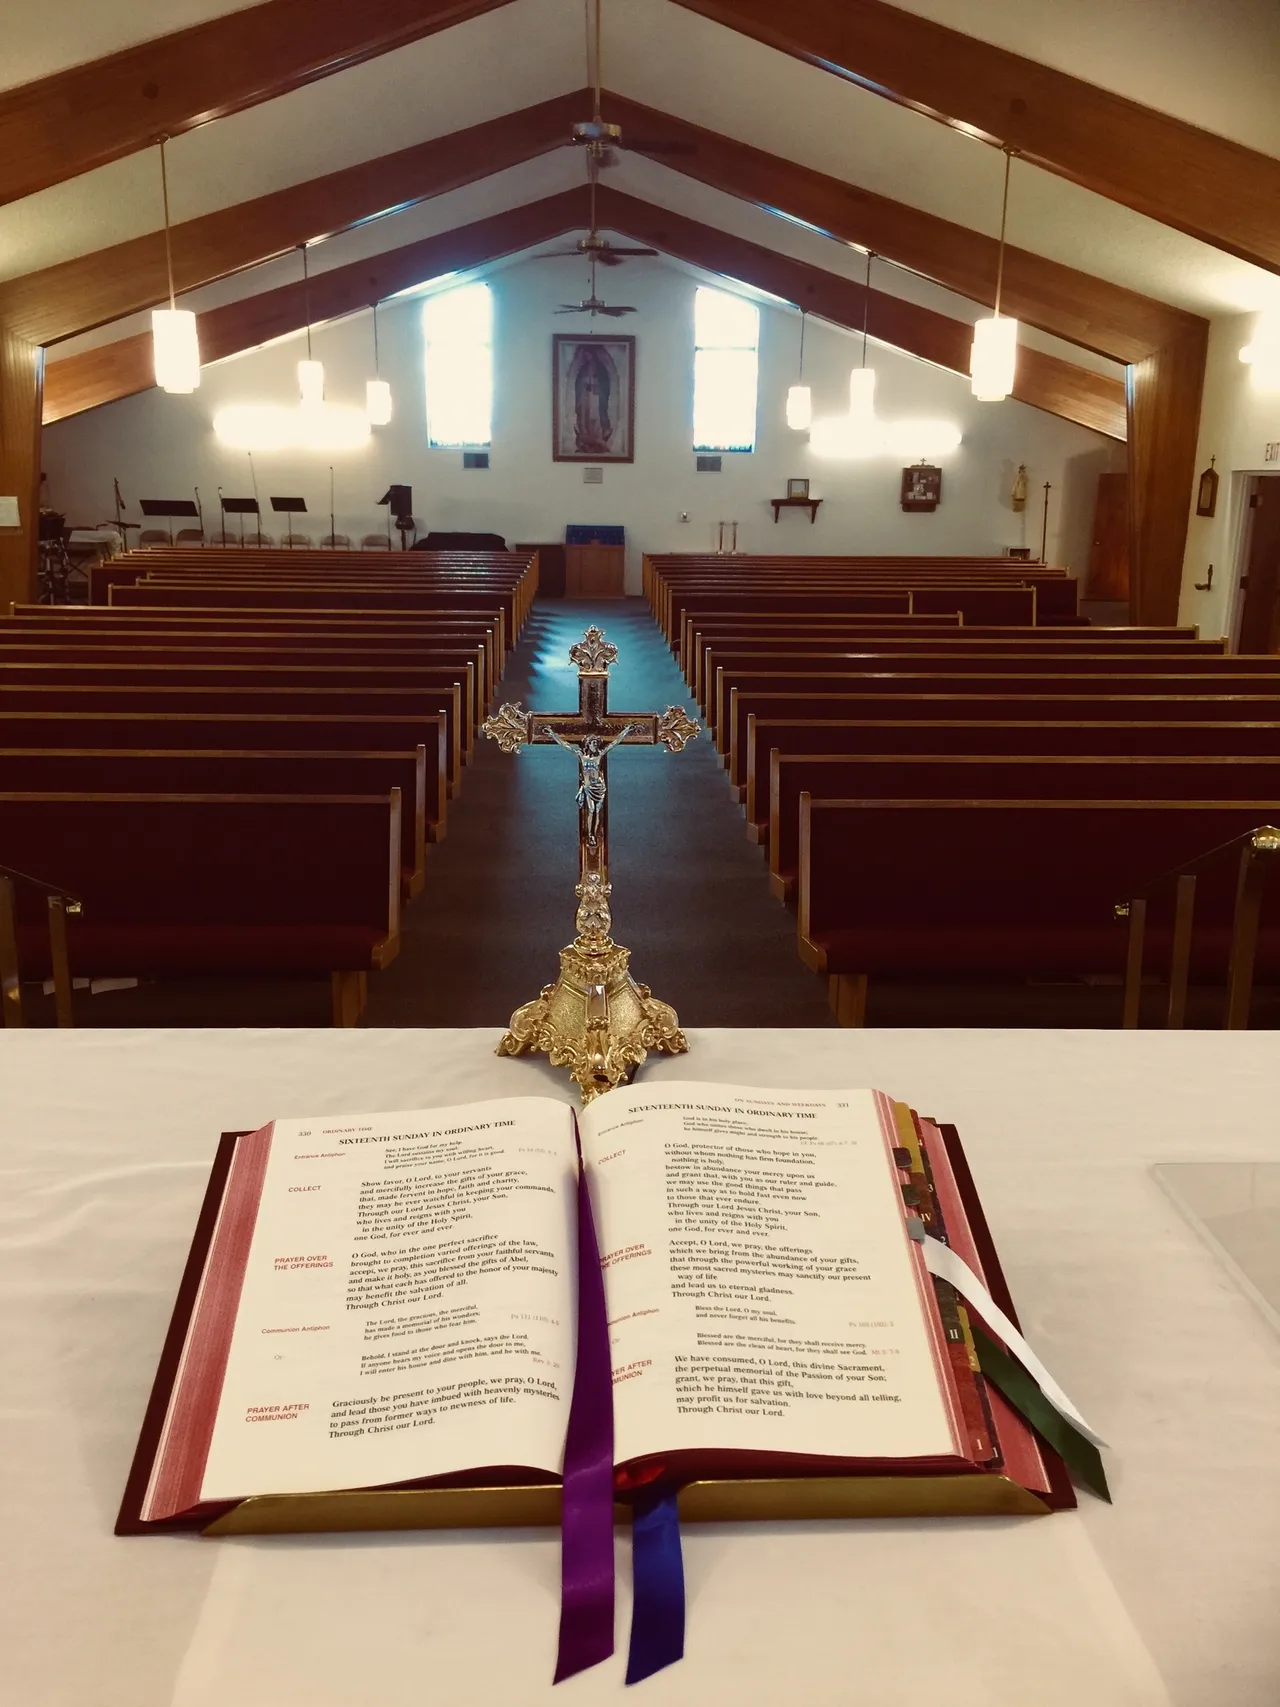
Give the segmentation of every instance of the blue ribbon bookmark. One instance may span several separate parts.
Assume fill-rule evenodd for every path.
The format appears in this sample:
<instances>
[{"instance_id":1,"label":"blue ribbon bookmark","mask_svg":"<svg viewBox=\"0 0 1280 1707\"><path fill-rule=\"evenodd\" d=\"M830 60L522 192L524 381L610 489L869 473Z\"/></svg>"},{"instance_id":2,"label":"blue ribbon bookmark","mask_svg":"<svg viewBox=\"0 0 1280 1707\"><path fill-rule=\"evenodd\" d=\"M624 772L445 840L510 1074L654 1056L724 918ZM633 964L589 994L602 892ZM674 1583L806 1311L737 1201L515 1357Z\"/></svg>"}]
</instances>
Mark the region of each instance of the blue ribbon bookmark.
<instances>
[{"instance_id":1,"label":"blue ribbon bookmark","mask_svg":"<svg viewBox=\"0 0 1280 1707\"><path fill-rule=\"evenodd\" d=\"M676 1488L654 1487L636 1492L632 1528L634 1598L626 1685L639 1682L684 1657L685 1591Z\"/></svg>"}]
</instances>

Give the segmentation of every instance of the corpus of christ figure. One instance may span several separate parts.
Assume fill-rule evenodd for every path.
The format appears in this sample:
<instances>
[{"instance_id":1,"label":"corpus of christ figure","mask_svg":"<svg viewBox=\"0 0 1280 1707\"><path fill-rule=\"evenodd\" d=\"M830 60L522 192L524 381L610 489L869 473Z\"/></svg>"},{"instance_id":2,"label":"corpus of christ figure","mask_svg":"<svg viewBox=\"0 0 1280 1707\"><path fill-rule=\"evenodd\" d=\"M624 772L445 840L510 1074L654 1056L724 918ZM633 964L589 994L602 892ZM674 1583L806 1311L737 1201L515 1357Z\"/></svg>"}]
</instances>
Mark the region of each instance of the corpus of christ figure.
<instances>
[{"instance_id":1,"label":"corpus of christ figure","mask_svg":"<svg viewBox=\"0 0 1280 1707\"><path fill-rule=\"evenodd\" d=\"M547 714L527 711L518 702L504 705L483 723L484 733L498 742L504 752L514 753L525 744L554 743L574 755L578 762L579 868L575 941L560 952L560 979L516 1011L497 1052L516 1055L535 1049L547 1053L554 1064L568 1066L586 1101L628 1076L651 1048L678 1054L688 1047L674 1011L629 975L629 951L612 941L609 900L606 767L609 752L620 743L660 745L677 754L698 732L698 725L677 705L660 713L610 713L607 706L608 670L617 658L617 649L593 626L569 652L579 671L579 704L576 713Z\"/></svg>"}]
</instances>

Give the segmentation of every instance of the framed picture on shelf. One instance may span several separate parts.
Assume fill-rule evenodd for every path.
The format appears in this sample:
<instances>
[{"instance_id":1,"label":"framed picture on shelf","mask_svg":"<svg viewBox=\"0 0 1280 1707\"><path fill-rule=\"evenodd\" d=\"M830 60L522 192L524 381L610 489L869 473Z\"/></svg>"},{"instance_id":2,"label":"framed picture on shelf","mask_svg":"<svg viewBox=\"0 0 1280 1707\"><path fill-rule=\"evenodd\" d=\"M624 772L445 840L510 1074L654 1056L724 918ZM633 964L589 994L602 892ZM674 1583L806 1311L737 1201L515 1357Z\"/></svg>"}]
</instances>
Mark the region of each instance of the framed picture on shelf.
<instances>
[{"instance_id":1,"label":"framed picture on shelf","mask_svg":"<svg viewBox=\"0 0 1280 1707\"><path fill-rule=\"evenodd\" d=\"M788 478L786 495L788 499L808 500L810 493L810 482L808 478Z\"/></svg>"},{"instance_id":2,"label":"framed picture on shelf","mask_svg":"<svg viewBox=\"0 0 1280 1707\"><path fill-rule=\"evenodd\" d=\"M557 334L553 338L553 460L589 463L634 461L635 337Z\"/></svg>"}]
</instances>

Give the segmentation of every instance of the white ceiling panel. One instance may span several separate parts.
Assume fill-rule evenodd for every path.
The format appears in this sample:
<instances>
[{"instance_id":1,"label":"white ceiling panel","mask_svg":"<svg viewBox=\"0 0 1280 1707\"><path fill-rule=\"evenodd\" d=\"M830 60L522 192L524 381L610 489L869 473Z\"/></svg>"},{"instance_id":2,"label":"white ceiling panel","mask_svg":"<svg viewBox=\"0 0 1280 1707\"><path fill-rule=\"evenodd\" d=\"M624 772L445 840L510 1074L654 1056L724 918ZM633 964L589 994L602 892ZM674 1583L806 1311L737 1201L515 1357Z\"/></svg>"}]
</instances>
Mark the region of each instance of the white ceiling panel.
<instances>
[{"instance_id":1,"label":"white ceiling panel","mask_svg":"<svg viewBox=\"0 0 1280 1707\"><path fill-rule=\"evenodd\" d=\"M78 64L105 57L157 36L173 33L244 8L242 0L42 0L38 6L23 6L20 27L16 26L17 0L10 0L4 16L4 48L0 60L0 88L9 88L40 79Z\"/></svg>"},{"instance_id":2,"label":"white ceiling panel","mask_svg":"<svg viewBox=\"0 0 1280 1707\"><path fill-rule=\"evenodd\" d=\"M665 0L628 0L624 10L613 1L606 24L606 78L625 95L900 201L992 235L998 234L1003 160L998 150L828 73L779 53ZM1010 242L1203 314L1260 306L1280 296L1277 278L1024 162L1015 162L1009 216Z\"/></svg>"},{"instance_id":3,"label":"white ceiling panel","mask_svg":"<svg viewBox=\"0 0 1280 1707\"><path fill-rule=\"evenodd\" d=\"M175 223L500 116L584 84L585 62L580 9L569 0L512 0L514 4L174 138L168 149L171 214ZM21 274L143 234L162 224L158 151L136 154L0 209L0 278Z\"/></svg>"},{"instance_id":4,"label":"white ceiling panel","mask_svg":"<svg viewBox=\"0 0 1280 1707\"><path fill-rule=\"evenodd\" d=\"M309 247L307 261L311 277L504 212L584 183L582 156L568 146L464 188L370 222ZM223 279L178 298L182 306L199 312L299 281L302 276L300 255L291 253ZM49 352L49 362L150 329L150 313L145 311L54 345Z\"/></svg>"},{"instance_id":5,"label":"white ceiling panel","mask_svg":"<svg viewBox=\"0 0 1280 1707\"><path fill-rule=\"evenodd\" d=\"M1280 158L1280 7L1275 0L1076 0L1064 5L1061 0L893 0L905 10L1059 70L1258 150Z\"/></svg>"}]
</instances>

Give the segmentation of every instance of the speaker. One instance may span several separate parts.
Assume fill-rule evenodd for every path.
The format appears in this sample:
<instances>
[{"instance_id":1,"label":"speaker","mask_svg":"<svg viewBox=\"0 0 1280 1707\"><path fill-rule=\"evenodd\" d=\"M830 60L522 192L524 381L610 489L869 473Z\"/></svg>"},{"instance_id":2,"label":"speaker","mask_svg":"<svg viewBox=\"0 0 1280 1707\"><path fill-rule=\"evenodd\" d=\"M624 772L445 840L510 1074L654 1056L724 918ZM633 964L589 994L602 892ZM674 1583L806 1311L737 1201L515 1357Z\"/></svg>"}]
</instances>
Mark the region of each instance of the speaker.
<instances>
[{"instance_id":1,"label":"speaker","mask_svg":"<svg viewBox=\"0 0 1280 1707\"><path fill-rule=\"evenodd\" d=\"M413 513L412 494L411 486L403 484L391 484L382 498L378 501L379 505L386 504L390 506L391 514L398 519L411 518Z\"/></svg>"}]
</instances>

